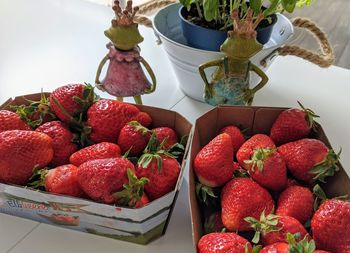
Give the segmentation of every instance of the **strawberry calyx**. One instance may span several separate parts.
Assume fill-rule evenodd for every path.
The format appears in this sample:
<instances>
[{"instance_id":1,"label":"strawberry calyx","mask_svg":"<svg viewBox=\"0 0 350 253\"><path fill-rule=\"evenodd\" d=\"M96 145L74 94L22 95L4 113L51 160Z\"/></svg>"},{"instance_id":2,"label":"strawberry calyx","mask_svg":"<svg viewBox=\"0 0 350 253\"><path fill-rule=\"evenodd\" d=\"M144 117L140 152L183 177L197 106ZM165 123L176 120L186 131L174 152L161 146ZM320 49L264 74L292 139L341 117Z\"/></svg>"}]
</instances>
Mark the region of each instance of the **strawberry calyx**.
<instances>
[{"instance_id":1,"label":"strawberry calyx","mask_svg":"<svg viewBox=\"0 0 350 253\"><path fill-rule=\"evenodd\" d=\"M45 179L49 169L48 167L44 168L40 168L39 166L35 166L33 169L33 173L29 180L28 186L35 189L45 188Z\"/></svg>"},{"instance_id":2,"label":"strawberry calyx","mask_svg":"<svg viewBox=\"0 0 350 253\"><path fill-rule=\"evenodd\" d=\"M304 111L305 115L305 119L307 122L311 130L312 128L315 132L316 130L316 123L314 119L317 118L321 117L318 115L312 110L308 108L305 108L298 100L297 102L303 111Z\"/></svg>"},{"instance_id":3,"label":"strawberry calyx","mask_svg":"<svg viewBox=\"0 0 350 253\"><path fill-rule=\"evenodd\" d=\"M122 206L128 206L134 208L141 199L144 193L144 185L148 183L149 179L145 177L138 179L134 172L129 168L127 171L128 180L128 184L124 184L123 187L124 189L120 191L113 194L113 196L117 198L117 204L121 205Z\"/></svg>"},{"instance_id":4,"label":"strawberry calyx","mask_svg":"<svg viewBox=\"0 0 350 253\"><path fill-rule=\"evenodd\" d=\"M257 167L259 172L261 172L263 171L264 163L276 150L277 149L269 148L257 148L256 150L255 148L251 157L251 160L245 160L244 163L247 164L252 164L251 169L254 173L255 170L255 167Z\"/></svg>"},{"instance_id":5,"label":"strawberry calyx","mask_svg":"<svg viewBox=\"0 0 350 253\"><path fill-rule=\"evenodd\" d=\"M262 248L262 247L261 245L257 245L253 246L252 250L250 252L249 249L248 244L249 246L248 242L245 246L245 253L259 253Z\"/></svg>"},{"instance_id":6,"label":"strawberry calyx","mask_svg":"<svg viewBox=\"0 0 350 253\"><path fill-rule=\"evenodd\" d=\"M305 236L301 241L300 238L300 233L293 234L289 233L287 235L287 241L289 245L289 249L288 253L312 253L316 250L316 246L314 240L310 240L309 242L308 236Z\"/></svg>"},{"instance_id":7,"label":"strawberry calyx","mask_svg":"<svg viewBox=\"0 0 350 253\"><path fill-rule=\"evenodd\" d=\"M341 150L337 153L336 154L334 150L330 149L325 159L319 163L315 165L309 173L314 174L313 180L318 180L324 183L325 183L325 178L330 176L334 176L335 172L339 171L338 163L340 158Z\"/></svg>"},{"instance_id":8,"label":"strawberry calyx","mask_svg":"<svg viewBox=\"0 0 350 253\"><path fill-rule=\"evenodd\" d=\"M78 96L73 96L73 101L74 101L80 105L80 107L75 113L74 111L74 116L82 117L84 121L85 119L86 121L86 115L87 111L93 103L94 103L99 100L99 98L94 92L94 86L86 82L83 91L83 98L81 98Z\"/></svg>"},{"instance_id":9,"label":"strawberry calyx","mask_svg":"<svg viewBox=\"0 0 350 253\"><path fill-rule=\"evenodd\" d=\"M177 157L173 155L163 148L163 147L167 140L167 138L165 138L159 145L159 142L156 137L155 133L152 133L152 134L148 143L148 144L143 152L144 153L140 158L138 161L138 165L142 167L143 168L148 168L153 159L156 159L157 163L158 172L160 172L162 167L162 157L165 156L172 158L177 158Z\"/></svg>"},{"instance_id":10,"label":"strawberry calyx","mask_svg":"<svg viewBox=\"0 0 350 253\"><path fill-rule=\"evenodd\" d=\"M142 125L137 121L131 121L127 124L134 127L135 131L139 132L143 135L147 135L145 134L150 133L152 132L147 128Z\"/></svg>"},{"instance_id":11,"label":"strawberry calyx","mask_svg":"<svg viewBox=\"0 0 350 253\"><path fill-rule=\"evenodd\" d=\"M29 102L29 105L23 105L25 104L19 105L11 106L12 110L13 108L17 114L23 120L33 129L37 128L39 126L45 122L55 120L56 118L55 114L52 112L49 106L49 102L44 93L42 91L41 96L39 101L35 101L24 98L25 101Z\"/></svg>"},{"instance_id":12,"label":"strawberry calyx","mask_svg":"<svg viewBox=\"0 0 350 253\"><path fill-rule=\"evenodd\" d=\"M261 213L259 221L253 217L245 217L244 220L249 223L252 228L256 231L252 240L253 243L257 244L260 240L261 235L264 235L269 233L272 232L281 230L281 228L278 228L277 225L279 221L280 216L273 214L268 214L266 217L265 213L265 210Z\"/></svg>"},{"instance_id":13,"label":"strawberry calyx","mask_svg":"<svg viewBox=\"0 0 350 253\"><path fill-rule=\"evenodd\" d=\"M316 211L320 205L324 202L329 199L326 194L321 187L317 184L313 187L313 193L316 197L314 201L314 206L313 204L314 211ZM343 196L338 196L333 198L333 199L342 200L349 200L349 196L347 195L341 195Z\"/></svg>"},{"instance_id":14,"label":"strawberry calyx","mask_svg":"<svg viewBox=\"0 0 350 253\"><path fill-rule=\"evenodd\" d=\"M198 182L196 182L196 195L199 201L205 204L205 205L209 205L209 202L214 199L217 199L218 197L219 196L215 193L215 189L212 188L208 186L202 184Z\"/></svg>"}]
</instances>

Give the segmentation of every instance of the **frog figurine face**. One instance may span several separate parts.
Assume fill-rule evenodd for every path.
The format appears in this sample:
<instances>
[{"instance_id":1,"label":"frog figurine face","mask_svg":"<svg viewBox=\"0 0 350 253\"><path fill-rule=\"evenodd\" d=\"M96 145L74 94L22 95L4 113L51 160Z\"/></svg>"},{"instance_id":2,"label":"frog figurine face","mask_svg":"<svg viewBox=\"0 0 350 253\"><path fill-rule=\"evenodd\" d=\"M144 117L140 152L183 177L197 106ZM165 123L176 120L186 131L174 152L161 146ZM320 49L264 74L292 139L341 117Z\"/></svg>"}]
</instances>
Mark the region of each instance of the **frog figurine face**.
<instances>
[{"instance_id":1,"label":"frog figurine face","mask_svg":"<svg viewBox=\"0 0 350 253\"><path fill-rule=\"evenodd\" d=\"M225 41L221 46L220 51L226 54L227 57L239 60L246 61L250 59L255 55L263 49L263 45L259 43L256 39L256 33L255 28L260 21L261 17L257 20L253 22L251 14L247 16L247 22L241 22L238 17L238 12L232 12L232 19L234 23L235 30L228 33L228 37Z\"/></svg>"},{"instance_id":2,"label":"frog figurine face","mask_svg":"<svg viewBox=\"0 0 350 253\"><path fill-rule=\"evenodd\" d=\"M127 51L133 49L137 45L143 41L144 39L139 32L138 28L138 24L133 23L132 20L139 8L138 7L132 8L132 0L127 2L126 10L122 11L118 1L114 1L113 9L116 15L117 19L112 19L112 25L109 29L104 32L105 36L109 38L116 48Z\"/></svg>"}]
</instances>

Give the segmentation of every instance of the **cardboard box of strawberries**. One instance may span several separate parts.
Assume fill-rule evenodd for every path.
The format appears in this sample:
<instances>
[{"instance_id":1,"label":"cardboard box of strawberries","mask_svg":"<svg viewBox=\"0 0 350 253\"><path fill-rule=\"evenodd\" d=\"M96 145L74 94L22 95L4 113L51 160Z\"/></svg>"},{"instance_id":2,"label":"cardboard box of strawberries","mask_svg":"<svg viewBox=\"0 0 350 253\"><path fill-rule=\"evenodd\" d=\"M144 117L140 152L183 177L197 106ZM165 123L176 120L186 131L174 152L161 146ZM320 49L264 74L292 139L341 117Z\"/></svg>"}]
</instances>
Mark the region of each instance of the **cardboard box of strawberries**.
<instances>
[{"instance_id":1,"label":"cardboard box of strawberries","mask_svg":"<svg viewBox=\"0 0 350 253\"><path fill-rule=\"evenodd\" d=\"M176 112L153 107L123 103L116 100L108 100L97 97L90 85L73 84L60 87L50 93L26 95L10 99L0 108L0 212L94 234L141 244L145 244L165 233L183 176L183 172L188 151L187 139L190 139L191 125L186 119Z\"/></svg>"},{"instance_id":2,"label":"cardboard box of strawberries","mask_svg":"<svg viewBox=\"0 0 350 253\"><path fill-rule=\"evenodd\" d=\"M333 150L321 126L313 120L318 117L311 109L299 108L290 109L284 108L219 106L196 120L191 148L190 185L189 190L195 251L202 253L220 252L249 253L253 252L268 253L350 253L350 203L345 195L350 195L350 179L339 162L340 153Z\"/></svg>"}]
</instances>

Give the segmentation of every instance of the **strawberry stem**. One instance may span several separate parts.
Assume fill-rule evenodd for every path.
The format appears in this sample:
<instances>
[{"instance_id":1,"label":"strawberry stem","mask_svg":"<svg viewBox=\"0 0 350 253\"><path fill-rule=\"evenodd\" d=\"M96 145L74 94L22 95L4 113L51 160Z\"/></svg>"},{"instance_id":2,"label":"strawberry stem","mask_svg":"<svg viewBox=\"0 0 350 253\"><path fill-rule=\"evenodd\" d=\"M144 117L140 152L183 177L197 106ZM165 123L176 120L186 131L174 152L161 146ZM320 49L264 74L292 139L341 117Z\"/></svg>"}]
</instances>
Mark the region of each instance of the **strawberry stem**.
<instances>
[{"instance_id":1,"label":"strawberry stem","mask_svg":"<svg viewBox=\"0 0 350 253\"><path fill-rule=\"evenodd\" d=\"M245 217L244 220L249 223L252 228L256 231L253 239L252 240L253 243L257 244L260 240L260 236L274 231L278 231L282 228L278 228L277 225L279 221L279 216L272 214L265 215L265 210L261 213L259 221L253 217Z\"/></svg>"},{"instance_id":2,"label":"strawberry stem","mask_svg":"<svg viewBox=\"0 0 350 253\"><path fill-rule=\"evenodd\" d=\"M251 169L254 173L256 166L258 169L260 173L261 171L262 173L265 160L267 160L276 150L277 149L269 148L256 148L258 149L254 149L254 151L251 157L251 160L245 160L244 163L247 164L252 164Z\"/></svg>"},{"instance_id":3,"label":"strawberry stem","mask_svg":"<svg viewBox=\"0 0 350 253\"><path fill-rule=\"evenodd\" d=\"M340 158L341 150L337 153L336 153L331 149L324 160L314 166L310 173L314 174L313 180L318 180L324 183L325 183L325 178L330 176L334 176L335 172L339 171L338 163Z\"/></svg>"},{"instance_id":4,"label":"strawberry stem","mask_svg":"<svg viewBox=\"0 0 350 253\"><path fill-rule=\"evenodd\" d=\"M309 127L315 131L316 131L316 126L314 118L319 118L320 116L318 115L312 110L308 108L306 108L300 103L302 102L297 101L297 102L304 112L305 114L305 119L308 123Z\"/></svg>"},{"instance_id":5,"label":"strawberry stem","mask_svg":"<svg viewBox=\"0 0 350 253\"><path fill-rule=\"evenodd\" d=\"M144 193L144 185L148 183L149 179L145 177L138 179L134 172L129 168L127 171L128 180L128 184L124 184L123 186L124 190L114 193L113 196L117 198L117 203L120 205L124 206L135 207L136 205L141 199Z\"/></svg>"}]
</instances>

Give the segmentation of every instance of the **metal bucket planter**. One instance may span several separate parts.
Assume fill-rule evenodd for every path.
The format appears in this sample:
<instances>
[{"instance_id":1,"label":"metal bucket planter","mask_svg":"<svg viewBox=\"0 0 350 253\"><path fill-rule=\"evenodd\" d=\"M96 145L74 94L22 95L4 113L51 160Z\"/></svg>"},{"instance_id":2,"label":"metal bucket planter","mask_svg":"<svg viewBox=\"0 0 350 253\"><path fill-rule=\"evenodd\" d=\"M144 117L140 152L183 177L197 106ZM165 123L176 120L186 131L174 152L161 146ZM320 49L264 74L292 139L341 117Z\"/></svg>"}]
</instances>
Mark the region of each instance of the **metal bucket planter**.
<instances>
[{"instance_id":1,"label":"metal bucket planter","mask_svg":"<svg viewBox=\"0 0 350 253\"><path fill-rule=\"evenodd\" d=\"M199 101L204 101L203 99L204 85L198 71L198 66L203 63L220 58L224 55L219 52L209 51L193 48L188 45L186 40L183 35L180 22L180 18L178 13L181 6L180 4L172 4L160 10L154 17L153 26L156 34L159 40L163 45L165 50L168 54L170 60L177 76L181 90L187 95ZM270 40L264 45L264 49L253 58L252 62L265 70L268 68L274 57L270 55L278 48L287 43L292 36L294 32L293 26L289 20L284 16L280 14L277 14L277 21L274 27ZM257 77L253 76L251 78L251 85L254 86L258 81ZM215 70L214 68L207 73L209 76ZM261 62L264 62L264 66L262 66Z\"/></svg>"}]
</instances>

